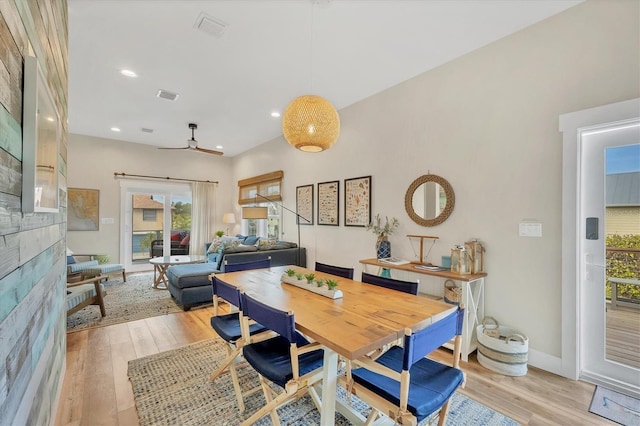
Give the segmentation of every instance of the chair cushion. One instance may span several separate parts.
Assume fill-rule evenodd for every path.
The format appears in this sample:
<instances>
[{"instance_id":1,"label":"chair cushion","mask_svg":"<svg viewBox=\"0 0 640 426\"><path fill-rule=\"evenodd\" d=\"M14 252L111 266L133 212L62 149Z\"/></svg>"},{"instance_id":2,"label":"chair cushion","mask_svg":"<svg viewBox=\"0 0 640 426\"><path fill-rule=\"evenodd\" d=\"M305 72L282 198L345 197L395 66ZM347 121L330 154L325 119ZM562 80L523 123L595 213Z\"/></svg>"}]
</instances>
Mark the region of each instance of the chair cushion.
<instances>
[{"instance_id":1,"label":"chair cushion","mask_svg":"<svg viewBox=\"0 0 640 426\"><path fill-rule=\"evenodd\" d=\"M66 302L66 307L67 311L72 309L80 304L85 301L96 296L95 286L92 282L87 284L83 284L76 286L68 287L67 291ZM104 285L101 282L100 286L102 292L104 292Z\"/></svg>"},{"instance_id":2,"label":"chair cushion","mask_svg":"<svg viewBox=\"0 0 640 426\"><path fill-rule=\"evenodd\" d=\"M286 383L293 378L290 354L290 345L288 340L281 336L276 337L260 342L250 344L243 348L243 354L248 363L260 374L279 386L284 388ZM320 349L299 356L299 373L301 376L322 367L324 351ZM300 348L309 342L297 332L297 343Z\"/></svg>"},{"instance_id":3,"label":"chair cushion","mask_svg":"<svg viewBox=\"0 0 640 426\"><path fill-rule=\"evenodd\" d=\"M236 342L241 336L241 328L239 318L239 312L229 314L214 316L210 319L211 326L221 338L228 342ZM250 334L252 335L264 331L265 329L262 325L255 323L250 325Z\"/></svg>"},{"instance_id":4,"label":"chair cushion","mask_svg":"<svg viewBox=\"0 0 640 426\"><path fill-rule=\"evenodd\" d=\"M92 261L77 262L72 264L68 264L67 267L67 272L70 273L79 272L87 270L87 269L97 267L99 263L98 262L97 260L90 260Z\"/></svg>"},{"instance_id":5,"label":"chair cushion","mask_svg":"<svg viewBox=\"0 0 640 426\"><path fill-rule=\"evenodd\" d=\"M419 422L440 408L453 394L463 381L463 372L457 369L423 357L410 368L410 385L407 409L416 417ZM399 382L371 371L364 368L357 368L352 371L353 379L357 383L397 405L400 401L399 393L400 389ZM402 366L403 349L395 345L375 361L397 372L401 372Z\"/></svg>"},{"instance_id":6,"label":"chair cushion","mask_svg":"<svg viewBox=\"0 0 640 426\"><path fill-rule=\"evenodd\" d=\"M91 275L106 275L111 273L123 271L124 270L124 266L120 264L100 264L95 267L90 267L83 270L86 274Z\"/></svg>"}]
</instances>

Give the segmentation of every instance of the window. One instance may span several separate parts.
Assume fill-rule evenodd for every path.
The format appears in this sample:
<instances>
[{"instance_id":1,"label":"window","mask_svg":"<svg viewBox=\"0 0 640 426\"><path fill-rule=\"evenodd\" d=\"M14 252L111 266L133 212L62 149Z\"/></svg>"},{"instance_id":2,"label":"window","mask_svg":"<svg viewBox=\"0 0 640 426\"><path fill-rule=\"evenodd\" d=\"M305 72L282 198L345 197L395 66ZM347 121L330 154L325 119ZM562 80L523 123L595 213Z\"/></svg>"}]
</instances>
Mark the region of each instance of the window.
<instances>
[{"instance_id":1,"label":"window","mask_svg":"<svg viewBox=\"0 0 640 426\"><path fill-rule=\"evenodd\" d=\"M238 203L242 206L254 205L268 208L268 217L266 220L260 219L243 219L242 224L242 232L247 235L257 235L270 238L279 239L281 235L281 212L280 203L282 199L281 194L281 187L283 175L282 171L274 172L238 181L239 191L239 196ZM273 202L268 202L265 198Z\"/></svg>"},{"instance_id":2,"label":"window","mask_svg":"<svg viewBox=\"0 0 640 426\"><path fill-rule=\"evenodd\" d=\"M260 196L265 197L272 201L281 201L281 187L283 175L282 170L254 177L238 181L239 191L238 205L245 205L262 203L266 200L260 198Z\"/></svg>"},{"instance_id":3,"label":"window","mask_svg":"<svg viewBox=\"0 0 640 426\"><path fill-rule=\"evenodd\" d=\"M143 221L156 221L156 218L157 210L151 209L143 209Z\"/></svg>"}]
</instances>

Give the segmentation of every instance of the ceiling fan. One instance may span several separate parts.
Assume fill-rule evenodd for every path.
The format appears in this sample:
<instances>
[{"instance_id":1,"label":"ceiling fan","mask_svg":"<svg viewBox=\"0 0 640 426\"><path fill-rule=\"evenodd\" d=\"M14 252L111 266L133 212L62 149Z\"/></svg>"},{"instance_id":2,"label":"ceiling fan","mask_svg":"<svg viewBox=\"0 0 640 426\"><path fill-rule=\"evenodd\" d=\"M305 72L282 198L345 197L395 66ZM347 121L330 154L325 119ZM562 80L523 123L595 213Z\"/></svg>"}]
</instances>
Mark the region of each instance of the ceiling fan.
<instances>
[{"instance_id":1,"label":"ceiling fan","mask_svg":"<svg viewBox=\"0 0 640 426\"><path fill-rule=\"evenodd\" d=\"M186 149L193 150L210 154L219 155L223 155L223 152L201 148L198 147L198 141L195 139L194 134L195 129L197 129L197 124L193 123L189 123L188 126L191 130L192 134L191 139L187 140L188 145L186 147L176 148L167 148L161 147L158 149Z\"/></svg>"}]
</instances>

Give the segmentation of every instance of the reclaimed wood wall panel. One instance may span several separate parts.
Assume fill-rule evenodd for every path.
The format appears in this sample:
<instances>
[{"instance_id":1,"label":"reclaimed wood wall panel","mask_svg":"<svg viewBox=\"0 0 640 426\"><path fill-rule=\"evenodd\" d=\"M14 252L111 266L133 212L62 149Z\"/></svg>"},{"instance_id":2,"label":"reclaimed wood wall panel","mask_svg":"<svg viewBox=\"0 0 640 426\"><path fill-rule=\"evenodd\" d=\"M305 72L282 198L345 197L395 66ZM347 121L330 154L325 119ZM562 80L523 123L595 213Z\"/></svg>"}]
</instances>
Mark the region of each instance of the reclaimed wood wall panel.
<instances>
[{"instance_id":1,"label":"reclaimed wood wall panel","mask_svg":"<svg viewBox=\"0 0 640 426\"><path fill-rule=\"evenodd\" d=\"M12 36L5 20L0 17L0 61L3 65L0 69L0 101L19 124L22 120L22 99L21 95L22 91L19 84L22 80L22 56L19 49Z\"/></svg>"},{"instance_id":2,"label":"reclaimed wood wall panel","mask_svg":"<svg viewBox=\"0 0 640 426\"><path fill-rule=\"evenodd\" d=\"M22 103L24 79L23 70L24 57L28 55L37 57L61 117L63 149L59 153L62 183L66 181L67 135L68 37L67 0L0 0L0 343L0 360L4 361L0 366L0 424L51 424L63 372L66 344L66 208L62 207L58 213L21 214L22 178Z\"/></svg>"},{"instance_id":3,"label":"reclaimed wood wall panel","mask_svg":"<svg viewBox=\"0 0 640 426\"><path fill-rule=\"evenodd\" d=\"M0 148L4 150L19 160L22 161L22 131L20 123L14 119L7 109L2 106L0 108ZM22 91L20 91L20 96L22 96Z\"/></svg>"}]
</instances>

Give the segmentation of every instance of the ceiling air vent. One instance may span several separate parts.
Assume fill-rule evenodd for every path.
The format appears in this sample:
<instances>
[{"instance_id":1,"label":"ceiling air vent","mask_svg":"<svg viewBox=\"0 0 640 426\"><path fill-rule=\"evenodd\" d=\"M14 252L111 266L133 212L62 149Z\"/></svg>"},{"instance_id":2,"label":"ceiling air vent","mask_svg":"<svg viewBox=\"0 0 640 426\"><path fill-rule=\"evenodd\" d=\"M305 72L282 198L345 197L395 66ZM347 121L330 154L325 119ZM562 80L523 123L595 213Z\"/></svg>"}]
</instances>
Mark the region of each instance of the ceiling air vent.
<instances>
[{"instance_id":1,"label":"ceiling air vent","mask_svg":"<svg viewBox=\"0 0 640 426\"><path fill-rule=\"evenodd\" d=\"M228 24L203 12L201 12L197 18L193 27L207 34L217 38L221 38L224 34L228 25Z\"/></svg>"},{"instance_id":2,"label":"ceiling air vent","mask_svg":"<svg viewBox=\"0 0 640 426\"><path fill-rule=\"evenodd\" d=\"M154 131L153 129L147 128L141 128L141 131L147 133L153 133Z\"/></svg>"},{"instance_id":3,"label":"ceiling air vent","mask_svg":"<svg viewBox=\"0 0 640 426\"><path fill-rule=\"evenodd\" d=\"M174 101L178 98L179 94L170 92L162 89L159 89L156 95L157 97L169 100Z\"/></svg>"}]
</instances>

